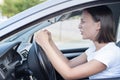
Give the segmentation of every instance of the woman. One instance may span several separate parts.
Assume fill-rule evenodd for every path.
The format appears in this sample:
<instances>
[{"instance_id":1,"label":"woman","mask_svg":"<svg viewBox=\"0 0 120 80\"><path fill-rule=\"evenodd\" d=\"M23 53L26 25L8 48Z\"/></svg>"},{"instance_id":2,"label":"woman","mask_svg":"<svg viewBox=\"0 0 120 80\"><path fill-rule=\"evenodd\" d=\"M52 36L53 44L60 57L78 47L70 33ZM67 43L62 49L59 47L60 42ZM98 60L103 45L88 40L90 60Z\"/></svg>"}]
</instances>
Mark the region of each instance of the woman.
<instances>
[{"instance_id":1,"label":"woman","mask_svg":"<svg viewBox=\"0 0 120 80\"><path fill-rule=\"evenodd\" d=\"M116 41L115 36L115 28L112 13L110 9L106 6L97 6L99 7L95 7L84 9L82 13L80 26L79 27L80 30L82 35L83 35L83 39L89 39L93 41L94 45L92 46L82 54L79 56L71 60L69 60L65 57L64 57L62 53L56 46L53 41L51 37L51 33L47 30L40 31L35 34L35 39L38 44L42 47L45 52L45 53L54 67L64 79L78 79L88 77L91 79L96 79L120 77L120 49L116 46L114 42Z\"/></svg>"}]
</instances>

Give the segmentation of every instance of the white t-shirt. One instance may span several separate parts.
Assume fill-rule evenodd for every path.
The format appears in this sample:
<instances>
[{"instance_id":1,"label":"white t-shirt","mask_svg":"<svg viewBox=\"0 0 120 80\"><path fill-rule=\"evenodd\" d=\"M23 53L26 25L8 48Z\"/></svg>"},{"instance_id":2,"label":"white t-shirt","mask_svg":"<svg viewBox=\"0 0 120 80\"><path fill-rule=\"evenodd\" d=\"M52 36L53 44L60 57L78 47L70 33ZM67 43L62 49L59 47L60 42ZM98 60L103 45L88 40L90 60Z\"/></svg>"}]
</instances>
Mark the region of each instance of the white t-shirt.
<instances>
[{"instance_id":1,"label":"white t-shirt","mask_svg":"<svg viewBox=\"0 0 120 80\"><path fill-rule=\"evenodd\" d=\"M93 75L88 78L93 79L107 78L111 78L120 77L120 48L116 46L114 42L111 42L109 43L99 50L97 51L95 51L95 46L90 47L87 51L86 49L86 52L85 52L87 56L87 60L89 61L93 59L97 60L101 62L107 66L107 68L103 71L94 75Z\"/></svg>"}]
</instances>

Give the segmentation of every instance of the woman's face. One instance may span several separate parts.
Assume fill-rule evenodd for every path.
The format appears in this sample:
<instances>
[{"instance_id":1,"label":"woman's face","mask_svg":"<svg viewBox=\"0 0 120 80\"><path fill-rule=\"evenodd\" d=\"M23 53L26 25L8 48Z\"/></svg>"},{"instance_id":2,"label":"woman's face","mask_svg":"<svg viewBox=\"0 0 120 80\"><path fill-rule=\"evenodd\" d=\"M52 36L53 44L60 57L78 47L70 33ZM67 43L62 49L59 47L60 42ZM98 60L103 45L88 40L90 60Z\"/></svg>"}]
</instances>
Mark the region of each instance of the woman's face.
<instances>
[{"instance_id":1,"label":"woman's face","mask_svg":"<svg viewBox=\"0 0 120 80\"><path fill-rule=\"evenodd\" d=\"M83 11L81 18L81 20L79 28L81 32L82 36L83 34L83 39L89 39L94 41L95 40L98 33L100 29L100 22L95 22L92 18L92 17L87 11Z\"/></svg>"}]
</instances>

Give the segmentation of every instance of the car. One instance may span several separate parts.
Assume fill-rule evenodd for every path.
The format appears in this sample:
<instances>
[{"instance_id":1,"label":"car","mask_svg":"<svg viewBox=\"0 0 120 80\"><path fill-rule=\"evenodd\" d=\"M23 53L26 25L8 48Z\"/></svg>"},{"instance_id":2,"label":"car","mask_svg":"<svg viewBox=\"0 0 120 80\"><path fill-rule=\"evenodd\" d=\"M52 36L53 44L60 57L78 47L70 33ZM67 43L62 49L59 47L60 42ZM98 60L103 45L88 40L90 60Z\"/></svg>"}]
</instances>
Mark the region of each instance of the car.
<instances>
[{"instance_id":1,"label":"car","mask_svg":"<svg viewBox=\"0 0 120 80\"><path fill-rule=\"evenodd\" d=\"M86 8L103 5L106 5L111 8L111 9L113 13L116 25L116 39L117 37L116 45L120 47L120 0L49 0L41 4L39 4L20 13L10 18L6 21L0 24L0 80L64 80L60 75L53 67L44 53L43 49L35 42L34 37L34 33L40 30L44 29L48 29L52 33L53 37L53 39L58 47L68 59L71 59L79 55L85 51L90 45L91 41L82 39L80 33L78 29L78 25L80 21L80 18L82 10ZM112 78L106 79L104 80L120 80L120 77L116 78ZM90 79L88 78L84 78L88 80Z\"/></svg>"}]
</instances>

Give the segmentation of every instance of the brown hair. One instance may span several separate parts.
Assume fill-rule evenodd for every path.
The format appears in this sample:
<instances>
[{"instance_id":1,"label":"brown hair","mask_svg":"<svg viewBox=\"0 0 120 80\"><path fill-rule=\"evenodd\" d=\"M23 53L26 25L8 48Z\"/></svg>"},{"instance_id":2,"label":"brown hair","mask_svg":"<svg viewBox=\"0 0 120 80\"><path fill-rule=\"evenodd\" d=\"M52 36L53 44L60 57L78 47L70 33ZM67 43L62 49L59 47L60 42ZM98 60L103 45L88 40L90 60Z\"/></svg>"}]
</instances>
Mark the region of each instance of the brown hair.
<instances>
[{"instance_id":1,"label":"brown hair","mask_svg":"<svg viewBox=\"0 0 120 80\"><path fill-rule=\"evenodd\" d=\"M93 7L85 9L85 11L87 11L92 17L95 22L96 22L100 21L101 27L101 28L96 38L96 42L97 41L100 43L102 43L115 42L116 40L115 25L115 23L113 19L113 15L111 10L106 6L96 6L98 7Z\"/></svg>"}]
</instances>

